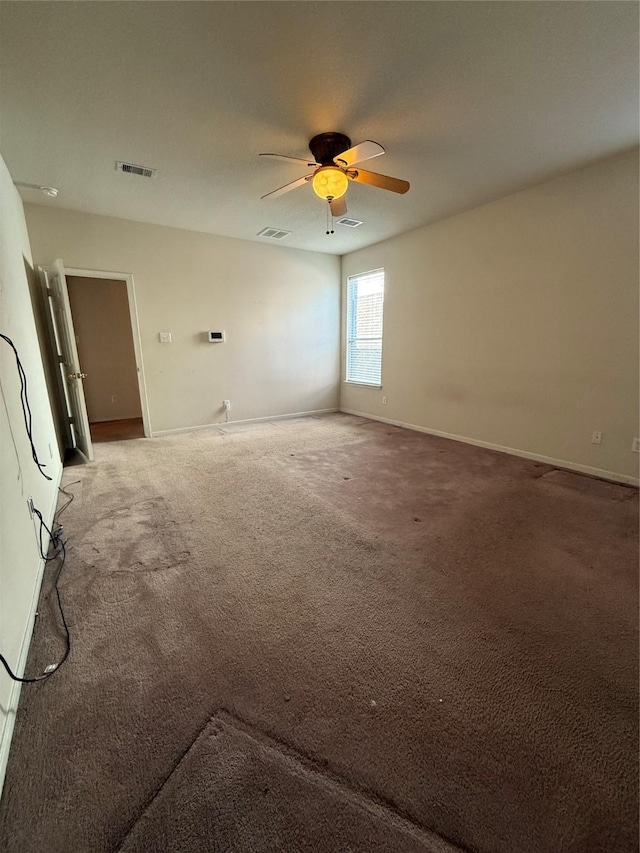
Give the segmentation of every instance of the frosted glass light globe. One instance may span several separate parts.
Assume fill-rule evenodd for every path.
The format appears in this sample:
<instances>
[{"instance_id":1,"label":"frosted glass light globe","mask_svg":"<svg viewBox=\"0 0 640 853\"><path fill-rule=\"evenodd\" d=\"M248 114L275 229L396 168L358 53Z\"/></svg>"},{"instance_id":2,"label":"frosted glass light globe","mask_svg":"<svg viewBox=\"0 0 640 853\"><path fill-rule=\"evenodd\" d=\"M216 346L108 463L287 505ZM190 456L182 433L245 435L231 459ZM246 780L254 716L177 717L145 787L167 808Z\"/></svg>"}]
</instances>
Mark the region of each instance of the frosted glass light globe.
<instances>
[{"instance_id":1,"label":"frosted glass light globe","mask_svg":"<svg viewBox=\"0 0 640 853\"><path fill-rule=\"evenodd\" d=\"M320 168L315 174L312 181L313 190L321 199L337 199L341 197L346 193L348 186L348 179L344 172L336 167L332 166L326 166Z\"/></svg>"}]
</instances>

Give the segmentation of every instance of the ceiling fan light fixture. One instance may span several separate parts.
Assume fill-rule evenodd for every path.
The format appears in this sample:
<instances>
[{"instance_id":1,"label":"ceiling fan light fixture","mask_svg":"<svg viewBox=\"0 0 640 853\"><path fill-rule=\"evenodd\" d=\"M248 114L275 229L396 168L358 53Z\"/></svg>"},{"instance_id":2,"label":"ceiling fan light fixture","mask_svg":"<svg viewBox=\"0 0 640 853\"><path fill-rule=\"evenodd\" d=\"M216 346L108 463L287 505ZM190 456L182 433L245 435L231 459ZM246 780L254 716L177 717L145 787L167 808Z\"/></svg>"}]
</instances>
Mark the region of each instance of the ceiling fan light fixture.
<instances>
[{"instance_id":1,"label":"ceiling fan light fixture","mask_svg":"<svg viewBox=\"0 0 640 853\"><path fill-rule=\"evenodd\" d=\"M323 166L317 170L312 179L312 184L314 192L321 198L325 200L341 198L346 193L348 186L348 179L345 173L340 169L334 166Z\"/></svg>"}]
</instances>

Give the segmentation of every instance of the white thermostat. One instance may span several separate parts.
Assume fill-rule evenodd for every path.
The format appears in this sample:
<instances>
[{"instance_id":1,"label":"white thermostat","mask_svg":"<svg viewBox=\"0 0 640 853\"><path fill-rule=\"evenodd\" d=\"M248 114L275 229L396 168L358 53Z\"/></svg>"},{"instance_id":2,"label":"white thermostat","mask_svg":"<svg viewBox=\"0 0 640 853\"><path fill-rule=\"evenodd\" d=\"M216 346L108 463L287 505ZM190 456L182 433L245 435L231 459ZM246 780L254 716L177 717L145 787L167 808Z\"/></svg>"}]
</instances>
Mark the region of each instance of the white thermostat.
<instances>
[{"instance_id":1,"label":"white thermostat","mask_svg":"<svg viewBox=\"0 0 640 853\"><path fill-rule=\"evenodd\" d=\"M225 331L208 331L208 338L209 342L225 342Z\"/></svg>"}]
</instances>

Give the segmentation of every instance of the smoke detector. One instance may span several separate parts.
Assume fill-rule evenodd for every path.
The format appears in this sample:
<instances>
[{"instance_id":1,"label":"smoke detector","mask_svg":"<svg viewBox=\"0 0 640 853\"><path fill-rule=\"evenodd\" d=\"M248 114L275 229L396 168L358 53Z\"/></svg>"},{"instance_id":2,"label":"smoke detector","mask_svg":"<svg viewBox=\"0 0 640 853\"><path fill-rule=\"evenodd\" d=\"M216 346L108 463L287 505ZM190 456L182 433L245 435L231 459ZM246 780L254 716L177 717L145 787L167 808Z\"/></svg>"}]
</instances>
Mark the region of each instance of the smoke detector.
<instances>
[{"instance_id":1,"label":"smoke detector","mask_svg":"<svg viewBox=\"0 0 640 853\"><path fill-rule=\"evenodd\" d=\"M16 181L14 186L27 188L40 190L44 194L50 197L57 197L59 192L58 188L51 186L45 186L26 182Z\"/></svg>"}]
</instances>

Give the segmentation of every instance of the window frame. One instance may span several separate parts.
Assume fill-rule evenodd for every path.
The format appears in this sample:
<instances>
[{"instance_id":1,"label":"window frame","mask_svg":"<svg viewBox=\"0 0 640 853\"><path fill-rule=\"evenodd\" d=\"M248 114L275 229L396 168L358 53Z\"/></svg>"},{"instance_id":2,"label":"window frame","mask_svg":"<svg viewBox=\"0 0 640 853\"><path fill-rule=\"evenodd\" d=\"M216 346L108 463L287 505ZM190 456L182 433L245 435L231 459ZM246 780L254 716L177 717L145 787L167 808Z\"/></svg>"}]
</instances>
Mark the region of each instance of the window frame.
<instances>
[{"instance_id":1,"label":"window frame","mask_svg":"<svg viewBox=\"0 0 640 853\"><path fill-rule=\"evenodd\" d=\"M380 267L347 276L345 295L345 332L344 340L345 348L344 377L343 381L345 384L378 389L382 388L384 340L384 311L386 276L384 267ZM379 338L371 338L367 340L380 340L380 383L362 381L362 379L349 379L349 353L350 345L362 339L357 337L350 339L349 335L350 323L350 281L364 278L378 273L382 273L382 299L381 322L381 333Z\"/></svg>"}]
</instances>

